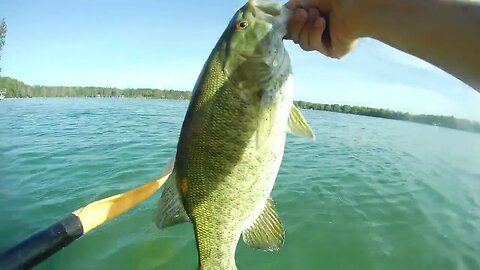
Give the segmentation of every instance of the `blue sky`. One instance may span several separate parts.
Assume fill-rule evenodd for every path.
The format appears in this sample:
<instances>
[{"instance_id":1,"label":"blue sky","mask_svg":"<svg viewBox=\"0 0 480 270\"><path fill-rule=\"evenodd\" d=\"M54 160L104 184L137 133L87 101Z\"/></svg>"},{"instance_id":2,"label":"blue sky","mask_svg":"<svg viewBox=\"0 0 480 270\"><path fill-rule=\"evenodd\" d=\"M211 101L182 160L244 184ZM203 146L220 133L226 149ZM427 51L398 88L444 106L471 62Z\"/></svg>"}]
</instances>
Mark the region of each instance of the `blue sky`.
<instances>
[{"instance_id":1,"label":"blue sky","mask_svg":"<svg viewBox=\"0 0 480 270\"><path fill-rule=\"evenodd\" d=\"M29 84L51 85L133 87L146 87L191 90L204 62L232 15L245 2L240 0L216 1L212 4L202 1L185 0L181 1L147 0L130 1L122 0L0 0L0 17L5 17L9 28L1 61L2 75L17 78ZM425 62L371 39L363 39L353 53L340 60L330 59L316 52L305 52L289 41L285 43L292 59L296 85L295 99L317 102L361 105L419 113L429 113L456 116L480 121L480 94L455 78Z\"/></svg>"}]
</instances>

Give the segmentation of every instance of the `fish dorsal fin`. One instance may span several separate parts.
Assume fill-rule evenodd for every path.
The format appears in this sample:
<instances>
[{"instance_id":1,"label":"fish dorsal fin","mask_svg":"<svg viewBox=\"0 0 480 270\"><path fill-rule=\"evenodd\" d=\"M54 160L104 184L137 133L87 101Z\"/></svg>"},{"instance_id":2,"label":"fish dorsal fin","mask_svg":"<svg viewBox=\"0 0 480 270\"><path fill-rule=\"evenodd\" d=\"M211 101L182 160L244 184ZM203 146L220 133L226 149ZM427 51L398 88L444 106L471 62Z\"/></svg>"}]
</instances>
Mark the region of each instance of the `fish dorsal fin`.
<instances>
[{"instance_id":1,"label":"fish dorsal fin","mask_svg":"<svg viewBox=\"0 0 480 270\"><path fill-rule=\"evenodd\" d=\"M175 170L170 176L166 182L160 199L158 203L157 212L155 218L155 222L158 228L161 229L169 227L178 224L190 221L182 203L181 198L176 185L176 181Z\"/></svg>"},{"instance_id":2,"label":"fish dorsal fin","mask_svg":"<svg viewBox=\"0 0 480 270\"><path fill-rule=\"evenodd\" d=\"M278 250L282 246L284 242L285 234L283 226L275 209L273 200L269 198L266 203L261 213L252 224L248 228L243 231L243 241L249 246L258 249L269 251L274 251Z\"/></svg>"},{"instance_id":3,"label":"fish dorsal fin","mask_svg":"<svg viewBox=\"0 0 480 270\"><path fill-rule=\"evenodd\" d=\"M292 107L289 116L288 120L288 124L289 132L298 136L314 139L315 139L315 137L314 133L307 122L304 117L296 106L292 104Z\"/></svg>"}]
</instances>

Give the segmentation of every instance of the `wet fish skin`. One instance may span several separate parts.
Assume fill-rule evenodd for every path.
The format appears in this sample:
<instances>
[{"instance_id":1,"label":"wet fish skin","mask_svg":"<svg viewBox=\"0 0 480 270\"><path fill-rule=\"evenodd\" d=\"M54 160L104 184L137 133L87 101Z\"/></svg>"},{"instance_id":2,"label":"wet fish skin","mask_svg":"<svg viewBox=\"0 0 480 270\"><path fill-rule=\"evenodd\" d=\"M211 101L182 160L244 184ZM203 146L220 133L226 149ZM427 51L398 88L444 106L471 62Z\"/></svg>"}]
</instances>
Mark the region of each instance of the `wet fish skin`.
<instances>
[{"instance_id":1,"label":"wet fish skin","mask_svg":"<svg viewBox=\"0 0 480 270\"><path fill-rule=\"evenodd\" d=\"M282 160L287 130L308 137L313 137L313 133L299 112L293 105L293 79L289 57L282 40L286 30L284 24L278 23L277 17L282 9L279 4L266 0L251 0L235 14L207 60L195 86L178 142L173 172L166 184L160 200L156 221L158 227L163 228L187 221L193 222L199 261L199 269L236 269L234 257L237 243L243 232L243 240L252 247L264 250L277 250L283 245L284 231L270 195Z\"/></svg>"}]
</instances>

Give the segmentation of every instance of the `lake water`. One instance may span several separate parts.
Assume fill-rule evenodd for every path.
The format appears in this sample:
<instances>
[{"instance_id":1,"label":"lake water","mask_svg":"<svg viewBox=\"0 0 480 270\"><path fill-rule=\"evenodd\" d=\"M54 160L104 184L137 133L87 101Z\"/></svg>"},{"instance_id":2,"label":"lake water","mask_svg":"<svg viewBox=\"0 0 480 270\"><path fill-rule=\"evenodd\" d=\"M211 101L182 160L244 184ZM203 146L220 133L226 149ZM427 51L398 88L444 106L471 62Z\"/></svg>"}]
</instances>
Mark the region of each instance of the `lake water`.
<instances>
[{"instance_id":1,"label":"lake water","mask_svg":"<svg viewBox=\"0 0 480 270\"><path fill-rule=\"evenodd\" d=\"M279 251L273 253L254 250L239 242L236 258L239 269L451 269L480 269L480 134L476 134L405 122L315 111L303 111L318 137L315 142L289 135L284 159L273 193L279 214L286 228L285 246ZM116 99L24 99L0 101L0 248L11 245L28 235L53 223L70 212L92 201L125 191L155 178L173 153L187 105L186 101ZM196 269L197 260L191 224L183 224L159 232L153 223L153 215L160 192L139 206L78 240L40 265L37 269Z\"/></svg>"}]
</instances>

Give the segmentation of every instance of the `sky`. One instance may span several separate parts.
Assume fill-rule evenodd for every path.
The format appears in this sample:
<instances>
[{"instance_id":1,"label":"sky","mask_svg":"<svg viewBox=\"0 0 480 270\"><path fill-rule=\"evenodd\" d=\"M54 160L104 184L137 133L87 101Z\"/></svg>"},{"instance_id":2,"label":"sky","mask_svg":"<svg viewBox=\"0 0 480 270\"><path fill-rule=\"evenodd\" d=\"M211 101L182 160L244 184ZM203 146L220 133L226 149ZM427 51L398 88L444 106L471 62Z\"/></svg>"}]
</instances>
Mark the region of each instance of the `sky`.
<instances>
[{"instance_id":1,"label":"sky","mask_svg":"<svg viewBox=\"0 0 480 270\"><path fill-rule=\"evenodd\" d=\"M0 18L5 18L8 30L0 64L3 76L10 76L31 85L96 86L127 88L139 88L143 87L182 90L191 90L207 57L236 10L244 4L245 0L214 1L118 0L0 0ZM358 105L397 110L413 113L424 113L448 115L480 121L480 94L449 74L419 59L401 52L374 39L362 39L352 53L339 60L328 58L317 52L305 52L290 41L285 42L292 60L295 82L295 99L324 103Z\"/></svg>"}]
</instances>

